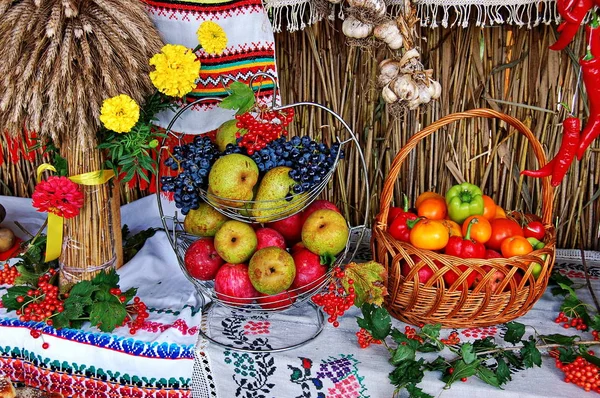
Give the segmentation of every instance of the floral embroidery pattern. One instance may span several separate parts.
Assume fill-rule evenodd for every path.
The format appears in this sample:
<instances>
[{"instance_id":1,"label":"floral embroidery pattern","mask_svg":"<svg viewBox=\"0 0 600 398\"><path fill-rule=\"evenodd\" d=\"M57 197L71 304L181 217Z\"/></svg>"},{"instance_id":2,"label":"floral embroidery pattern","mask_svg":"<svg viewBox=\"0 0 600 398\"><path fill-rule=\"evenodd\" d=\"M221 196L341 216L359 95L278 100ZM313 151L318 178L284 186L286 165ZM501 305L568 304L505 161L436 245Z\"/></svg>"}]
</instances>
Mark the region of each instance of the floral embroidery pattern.
<instances>
[{"instance_id":1,"label":"floral embroidery pattern","mask_svg":"<svg viewBox=\"0 0 600 398\"><path fill-rule=\"evenodd\" d=\"M257 321L257 322L250 320L244 325L244 329L245 329L244 333L248 335L269 334L270 332L269 328L270 326L270 322L266 321Z\"/></svg>"},{"instance_id":2,"label":"floral embroidery pattern","mask_svg":"<svg viewBox=\"0 0 600 398\"><path fill-rule=\"evenodd\" d=\"M488 336L492 336L492 337L496 335L498 330L496 326L489 327L478 327L465 329L460 332L466 337L471 337L475 339L484 338Z\"/></svg>"}]
</instances>

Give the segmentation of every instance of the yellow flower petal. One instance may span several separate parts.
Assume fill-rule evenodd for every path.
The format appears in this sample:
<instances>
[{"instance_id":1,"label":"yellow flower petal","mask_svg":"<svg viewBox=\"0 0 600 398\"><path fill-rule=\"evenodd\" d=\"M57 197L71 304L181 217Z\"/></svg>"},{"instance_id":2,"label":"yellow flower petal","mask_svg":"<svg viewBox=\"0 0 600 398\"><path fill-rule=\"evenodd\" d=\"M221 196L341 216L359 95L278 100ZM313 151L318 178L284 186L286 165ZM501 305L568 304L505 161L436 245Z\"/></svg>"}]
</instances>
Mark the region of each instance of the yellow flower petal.
<instances>
[{"instance_id":1,"label":"yellow flower petal","mask_svg":"<svg viewBox=\"0 0 600 398\"><path fill-rule=\"evenodd\" d=\"M167 44L162 48L160 53L154 55L150 60L150 65L155 66L155 70L150 73L150 78L155 87L161 92L168 96L177 97L182 97L193 90L196 86L196 81L198 77L200 68L200 62L192 51L187 46Z\"/></svg>"},{"instance_id":2,"label":"yellow flower petal","mask_svg":"<svg viewBox=\"0 0 600 398\"><path fill-rule=\"evenodd\" d=\"M132 98L125 94L121 94L111 98L104 100L101 109L100 120L104 126L106 128L118 133L127 133L133 128L139 119L140 111L139 105Z\"/></svg>"},{"instance_id":3,"label":"yellow flower petal","mask_svg":"<svg viewBox=\"0 0 600 398\"><path fill-rule=\"evenodd\" d=\"M207 53L219 55L223 53L227 45L227 36L221 26L214 22L210 21L205 21L200 26L197 31L198 42Z\"/></svg>"}]
</instances>

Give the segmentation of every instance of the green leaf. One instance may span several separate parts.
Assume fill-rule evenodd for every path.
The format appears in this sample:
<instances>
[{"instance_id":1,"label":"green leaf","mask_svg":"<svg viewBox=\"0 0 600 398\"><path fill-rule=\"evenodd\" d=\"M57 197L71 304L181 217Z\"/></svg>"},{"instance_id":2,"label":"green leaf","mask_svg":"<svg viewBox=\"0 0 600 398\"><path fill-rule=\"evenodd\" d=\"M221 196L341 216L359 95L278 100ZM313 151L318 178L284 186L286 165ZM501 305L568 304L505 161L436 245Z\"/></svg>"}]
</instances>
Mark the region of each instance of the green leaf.
<instances>
[{"instance_id":1,"label":"green leaf","mask_svg":"<svg viewBox=\"0 0 600 398\"><path fill-rule=\"evenodd\" d=\"M420 352L426 353L429 352L436 352L441 351L444 347L443 343L439 345L430 343L431 342L426 342L424 343L419 345L417 349Z\"/></svg>"},{"instance_id":2,"label":"green leaf","mask_svg":"<svg viewBox=\"0 0 600 398\"><path fill-rule=\"evenodd\" d=\"M477 358L476 354L474 352L473 345L470 343L463 343L461 347L461 353L462 357L466 364L469 364L475 361Z\"/></svg>"},{"instance_id":3,"label":"green leaf","mask_svg":"<svg viewBox=\"0 0 600 398\"><path fill-rule=\"evenodd\" d=\"M325 265L329 268L331 268L335 262L337 257L329 253L325 253L327 254L320 255L320 264Z\"/></svg>"},{"instance_id":4,"label":"green leaf","mask_svg":"<svg viewBox=\"0 0 600 398\"><path fill-rule=\"evenodd\" d=\"M576 293L575 292L571 287L571 286L564 283L558 283L558 286L568 293L570 295L574 297L576 297ZM572 283L571 284L572 286Z\"/></svg>"},{"instance_id":5,"label":"green leaf","mask_svg":"<svg viewBox=\"0 0 600 398\"><path fill-rule=\"evenodd\" d=\"M398 330L399 329L393 328L390 334L390 335L394 341L398 344L401 344L406 345L410 347L415 350L419 349L421 345L418 341L414 339L410 339L403 333Z\"/></svg>"},{"instance_id":6,"label":"green leaf","mask_svg":"<svg viewBox=\"0 0 600 398\"><path fill-rule=\"evenodd\" d=\"M528 341L523 341L523 346L520 350L521 357L526 368L531 368L535 365L539 367L541 366L542 361L540 352L536 345L535 341L532 336Z\"/></svg>"},{"instance_id":7,"label":"green leaf","mask_svg":"<svg viewBox=\"0 0 600 398\"><path fill-rule=\"evenodd\" d=\"M589 354L585 348L581 347L580 348L580 354L583 358L597 367L600 367L600 358L597 357Z\"/></svg>"},{"instance_id":8,"label":"green leaf","mask_svg":"<svg viewBox=\"0 0 600 398\"><path fill-rule=\"evenodd\" d=\"M27 292L32 288L27 286L14 286L7 289L6 293L2 297L2 306L9 311L14 311L20 309L23 303L18 303L16 299L19 296L27 297Z\"/></svg>"},{"instance_id":9,"label":"green leaf","mask_svg":"<svg viewBox=\"0 0 600 398\"><path fill-rule=\"evenodd\" d=\"M435 371L440 371L444 372L450 367L448 363L444 357L440 356L438 356L435 360L430 362L426 362L424 365L426 370Z\"/></svg>"},{"instance_id":10,"label":"green leaf","mask_svg":"<svg viewBox=\"0 0 600 398\"><path fill-rule=\"evenodd\" d=\"M441 324L427 324L422 327L420 333L419 331L419 335L428 337L432 339L438 339L440 334L441 328Z\"/></svg>"},{"instance_id":11,"label":"green leaf","mask_svg":"<svg viewBox=\"0 0 600 398\"><path fill-rule=\"evenodd\" d=\"M446 386L450 386L452 384L456 381L462 378L467 378L477 373L477 368L480 364L482 360L476 360L469 364L467 364L464 360L460 359L453 364L454 372L451 374L446 373L441 379L446 383Z\"/></svg>"},{"instance_id":12,"label":"green leaf","mask_svg":"<svg viewBox=\"0 0 600 398\"><path fill-rule=\"evenodd\" d=\"M566 297L561 306L560 310L570 317L577 316L581 318L587 326L592 322L592 320L588 313L586 309L587 304L578 299L573 291L573 294Z\"/></svg>"},{"instance_id":13,"label":"green leaf","mask_svg":"<svg viewBox=\"0 0 600 398\"><path fill-rule=\"evenodd\" d=\"M102 285L103 287L107 287L107 289L100 289L94 294L93 299L95 302L99 302L116 303L121 304L121 303L118 297L112 294L108 291L108 285Z\"/></svg>"},{"instance_id":14,"label":"green leaf","mask_svg":"<svg viewBox=\"0 0 600 398\"><path fill-rule=\"evenodd\" d=\"M501 358L497 358L496 378L499 384L500 385L504 384L511 380L512 380L510 370L506 362Z\"/></svg>"},{"instance_id":15,"label":"green leaf","mask_svg":"<svg viewBox=\"0 0 600 398\"><path fill-rule=\"evenodd\" d=\"M483 365L481 365L477 367L476 372L476 376L480 379L486 383L495 387L500 387L500 384L498 379L495 373L491 370Z\"/></svg>"},{"instance_id":16,"label":"green leaf","mask_svg":"<svg viewBox=\"0 0 600 398\"><path fill-rule=\"evenodd\" d=\"M90 296L100 288L95 285L90 281L85 280L79 282L74 285L69 292L70 299L72 295L73 296L86 297L92 297Z\"/></svg>"},{"instance_id":17,"label":"green leaf","mask_svg":"<svg viewBox=\"0 0 600 398\"><path fill-rule=\"evenodd\" d=\"M105 272L100 272L93 278L92 283L95 285L99 285L104 284L109 285L114 288L114 287L118 287L119 276L114 269L109 270L111 271Z\"/></svg>"},{"instance_id":18,"label":"green leaf","mask_svg":"<svg viewBox=\"0 0 600 398\"><path fill-rule=\"evenodd\" d=\"M38 279L44 273L36 273L29 270L29 268L21 264L16 266L18 272L19 272L20 276L15 279L14 285L24 285L37 286Z\"/></svg>"},{"instance_id":19,"label":"green leaf","mask_svg":"<svg viewBox=\"0 0 600 398\"><path fill-rule=\"evenodd\" d=\"M576 360L578 354L574 348L572 347L558 347L559 356L558 358L561 362L566 363L570 363Z\"/></svg>"},{"instance_id":20,"label":"green leaf","mask_svg":"<svg viewBox=\"0 0 600 398\"><path fill-rule=\"evenodd\" d=\"M523 364L521 359L514 353L511 351L504 351L502 352L501 352L503 357L507 360L510 365L516 368L523 368Z\"/></svg>"},{"instance_id":21,"label":"green leaf","mask_svg":"<svg viewBox=\"0 0 600 398\"><path fill-rule=\"evenodd\" d=\"M411 383L406 386L406 389L409 394L409 398L434 398L433 396L427 393L423 392L421 388L416 387L416 383Z\"/></svg>"},{"instance_id":22,"label":"green leaf","mask_svg":"<svg viewBox=\"0 0 600 398\"><path fill-rule=\"evenodd\" d=\"M355 292L355 297L354 304L360 308L366 302L380 306L383 304L384 296L387 295L387 289L384 283L387 273L385 269L381 264L374 261L364 263L358 263L350 262L344 269L344 276L341 281L344 287L347 291L350 286L347 281L352 279Z\"/></svg>"},{"instance_id":23,"label":"green leaf","mask_svg":"<svg viewBox=\"0 0 600 398\"><path fill-rule=\"evenodd\" d=\"M254 92L253 92L252 88L245 84L240 82L233 82L229 87L230 94L219 104L219 107L227 109L237 110L236 114L242 114L251 109L255 102Z\"/></svg>"},{"instance_id":24,"label":"green leaf","mask_svg":"<svg viewBox=\"0 0 600 398\"><path fill-rule=\"evenodd\" d=\"M488 351L488 350L496 348L497 346L494 341L494 337L488 336L487 337L473 341L473 349L477 354L477 352Z\"/></svg>"},{"instance_id":25,"label":"green leaf","mask_svg":"<svg viewBox=\"0 0 600 398\"><path fill-rule=\"evenodd\" d=\"M125 303L127 303L135 296L137 292L137 288L131 288L121 294L124 296L125 296L126 300Z\"/></svg>"},{"instance_id":26,"label":"green leaf","mask_svg":"<svg viewBox=\"0 0 600 398\"><path fill-rule=\"evenodd\" d=\"M591 317L591 321L588 325L591 329L595 330L600 331L600 315L596 314L592 319Z\"/></svg>"},{"instance_id":27,"label":"green leaf","mask_svg":"<svg viewBox=\"0 0 600 398\"><path fill-rule=\"evenodd\" d=\"M124 305L120 303L104 302L97 302L92 305L90 313L90 320L91 324L97 326L102 332L112 332L116 327L121 325L127 315Z\"/></svg>"},{"instance_id":28,"label":"green leaf","mask_svg":"<svg viewBox=\"0 0 600 398\"><path fill-rule=\"evenodd\" d=\"M370 332L374 339L379 340L384 340L389 335L391 328L391 318L388 312L383 308L373 304L365 303L361 308L362 313L364 318L357 318L358 325Z\"/></svg>"},{"instance_id":29,"label":"green leaf","mask_svg":"<svg viewBox=\"0 0 600 398\"><path fill-rule=\"evenodd\" d=\"M552 334L548 335L541 335L538 337L547 344L559 344L564 346L568 346L572 345L575 341L580 339L580 337L576 335L568 336L560 334Z\"/></svg>"},{"instance_id":30,"label":"green leaf","mask_svg":"<svg viewBox=\"0 0 600 398\"><path fill-rule=\"evenodd\" d=\"M504 337L505 341L513 344L513 345L520 341L523 336L525 332L525 325L514 321L506 323L507 331Z\"/></svg>"},{"instance_id":31,"label":"green leaf","mask_svg":"<svg viewBox=\"0 0 600 398\"><path fill-rule=\"evenodd\" d=\"M574 283L571 279L563 275L559 272L557 271L553 271L549 279L549 284L552 285L560 286L560 284L564 285L569 287L573 285Z\"/></svg>"},{"instance_id":32,"label":"green leaf","mask_svg":"<svg viewBox=\"0 0 600 398\"><path fill-rule=\"evenodd\" d=\"M422 367L424 361L423 357L417 361L413 360L406 360L399 363L396 367L389 375L390 382L397 387L402 387L408 384L418 384L424 378L424 374Z\"/></svg>"},{"instance_id":33,"label":"green leaf","mask_svg":"<svg viewBox=\"0 0 600 398\"><path fill-rule=\"evenodd\" d=\"M403 361L407 360L415 360L416 354L415 350L405 345L399 345L394 351L391 359L391 363L395 366Z\"/></svg>"}]
</instances>

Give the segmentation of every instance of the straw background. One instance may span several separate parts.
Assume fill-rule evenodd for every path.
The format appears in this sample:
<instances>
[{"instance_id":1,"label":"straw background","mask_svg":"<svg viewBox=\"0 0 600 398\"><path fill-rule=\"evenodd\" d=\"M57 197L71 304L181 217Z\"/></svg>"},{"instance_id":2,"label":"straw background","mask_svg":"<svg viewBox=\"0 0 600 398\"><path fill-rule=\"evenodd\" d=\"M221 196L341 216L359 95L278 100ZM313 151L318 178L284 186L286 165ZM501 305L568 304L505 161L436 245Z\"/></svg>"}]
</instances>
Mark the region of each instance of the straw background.
<instances>
[{"instance_id":1,"label":"straw background","mask_svg":"<svg viewBox=\"0 0 600 398\"><path fill-rule=\"evenodd\" d=\"M434 71L434 76L443 86L442 100L426 109L410 113L397 120L387 114L376 84L378 62L392 54L383 48L368 51L348 46L341 32L341 21L323 21L299 32L276 34L277 56L282 102L312 101L325 105L341 115L357 135L367 163L370 192L366 193L357 160L356 148L350 146L326 196L347 206L345 211L353 224L362 223L361 215L368 197L371 205L371 221L379 211L379 197L391 161L410 136L441 116L474 108L491 108L518 118L528 126L543 145L549 160L553 157L561 142L561 122L566 116L565 111L557 112L558 102L572 103L578 79L577 59L584 53L583 32L579 34L571 46L572 51L554 52L547 49L556 38L555 27L543 25L530 30L516 27L426 29L421 31L423 64ZM539 180L519 177L519 170L539 168L526 142L499 120L471 120L455 124L424 141L407 159L396 184L396 204L402 193L406 193L412 202L420 192L431 190L443 193L454 183L464 180L478 184L504 208L539 214L542 206ZM594 142L584 159L574 163L562 184L555 190L554 221L557 227L557 247L599 250L600 204L598 200L600 183L597 173L600 143ZM39 153L35 161L4 162L0 167L0 195L29 196L34 188L34 169L42 160ZM332 121L320 112L298 112L297 121L311 125L327 124ZM584 89L580 88L575 108L577 115L585 121L588 113ZM121 200L128 203L148 193L123 186ZM5 137L0 137L1 150L6 160L9 156ZM348 138L341 131L340 138Z\"/></svg>"}]
</instances>

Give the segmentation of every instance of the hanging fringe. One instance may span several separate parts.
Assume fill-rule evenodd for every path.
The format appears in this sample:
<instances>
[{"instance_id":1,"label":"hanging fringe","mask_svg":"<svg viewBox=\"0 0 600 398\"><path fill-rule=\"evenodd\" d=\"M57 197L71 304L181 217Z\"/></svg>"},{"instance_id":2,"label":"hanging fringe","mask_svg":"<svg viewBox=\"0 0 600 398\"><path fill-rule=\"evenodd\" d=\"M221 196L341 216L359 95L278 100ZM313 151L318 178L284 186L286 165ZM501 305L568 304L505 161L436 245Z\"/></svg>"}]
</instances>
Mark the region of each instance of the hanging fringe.
<instances>
[{"instance_id":1,"label":"hanging fringe","mask_svg":"<svg viewBox=\"0 0 600 398\"><path fill-rule=\"evenodd\" d=\"M445 28L457 26L465 28L474 23L478 27L491 26L505 24L531 28L543 23L547 25L553 23L558 24L561 16L557 13L555 0L511 0L504 2L500 0L416 0L417 11L422 27L435 28L441 26ZM344 19L343 7L335 6L329 15L324 15L319 11L324 8L315 6L315 2L324 0L265 0L265 8L271 15L273 31L277 33L281 32L283 28L290 32L301 30L307 26L326 18L331 20L336 18L336 8L338 18ZM388 11L394 17L402 13L405 0L386 0Z\"/></svg>"}]
</instances>

